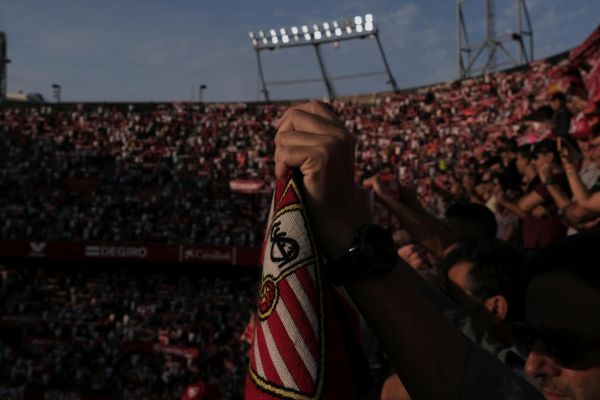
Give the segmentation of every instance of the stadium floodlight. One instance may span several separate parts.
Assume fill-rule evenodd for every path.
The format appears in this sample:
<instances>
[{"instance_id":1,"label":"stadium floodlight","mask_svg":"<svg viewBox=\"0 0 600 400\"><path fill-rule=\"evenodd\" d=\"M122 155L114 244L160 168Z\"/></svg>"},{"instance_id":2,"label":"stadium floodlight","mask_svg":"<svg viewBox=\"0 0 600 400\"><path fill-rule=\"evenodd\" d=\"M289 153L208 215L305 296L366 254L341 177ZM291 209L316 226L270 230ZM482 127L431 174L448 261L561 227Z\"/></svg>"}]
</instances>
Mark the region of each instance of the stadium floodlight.
<instances>
[{"instance_id":1,"label":"stadium floodlight","mask_svg":"<svg viewBox=\"0 0 600 400\"><path fill-rule=\"evenodd\" d=\"M299 31L298 27L294 26L291 28L291 32L295 41L298 41L299 39L299 35L298 37Z\"/></svg>"},{"instance_id":2,"label":"stadium floodlight","mask_svg":"<svg viewBox=\"0 0 600 400\"><path fill-rule=\"evenodd\" d=\"M249 36L251 40L253 47L255 47L255 49L258 45L258 41L256 39L254 32L250 31L249 34Z\"/></svg>"},{"instance_id":3,"label":"stadium floodlight","mask_svg":"<svg viewBox=\"0 0 600 400\"><path fill-rule=\"evenodd\" d=\"M264 79L260 55L263 50L271 50L294 47L313 46L317 56L325 84L330 98L335 98L333 87L329 81L322 59L321 50L323 44L331 44L335 47L339 46L342 41L364 38L373 38L377 40L377 44L382 56L389 79L388 83L392 85L394 92L398 90L394 79L389 69L379 40L377 27L375 26L372 14L366 14L314 24L315 23L292 26L288 28L282 27L274 29L261 30L256 32L249 32L249 36L256 51L259 68L259 75L262 82L262 91L269 102L267 83Z\"/></svg>"}]
</instances>

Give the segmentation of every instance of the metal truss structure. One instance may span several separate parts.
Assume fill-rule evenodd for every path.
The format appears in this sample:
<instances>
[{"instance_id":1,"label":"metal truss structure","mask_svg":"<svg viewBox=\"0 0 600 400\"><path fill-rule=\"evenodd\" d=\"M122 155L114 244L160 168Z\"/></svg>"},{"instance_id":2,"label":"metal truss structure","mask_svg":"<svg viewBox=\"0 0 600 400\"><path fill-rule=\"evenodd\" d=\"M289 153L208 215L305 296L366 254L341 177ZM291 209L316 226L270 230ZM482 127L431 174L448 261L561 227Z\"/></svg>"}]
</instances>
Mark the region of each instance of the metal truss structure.
<instances>
[{"instance_id":1,"label":"metal truss structure","mask_svg":"<svg viewBox=\"0 0 600 400\"><path fill-rule=\"evenodd\" d=\"M462 79L482 74L490 73L509 66L516 66L533 61L534 54L533 35L533 28L525 0L514 0L515 4L516 26L515 31L500 35L496 35L496 20L494 0L486 0L486 35L485 39L476 43L471 43L467 30L463 8L464 4L472 0L456 0L457 48L458 78ZM504 54L506 59L503 63L498 61L498 54ZM509 44L516 44L517 55L510 51L514 47Z\"/></svg>"},{"instance_id":2,"label":"metal truss structure","mask_svg":"<svg viewBox=\"0 0 600 400\"><path fill-rule=\"evenodd\" d=\"M4 32L0 32L0 102L4 102L6 98L7 78L6 69L6 65L11 61L7 59L6 50L6 36Z\"/></svg>"}]
</instances>

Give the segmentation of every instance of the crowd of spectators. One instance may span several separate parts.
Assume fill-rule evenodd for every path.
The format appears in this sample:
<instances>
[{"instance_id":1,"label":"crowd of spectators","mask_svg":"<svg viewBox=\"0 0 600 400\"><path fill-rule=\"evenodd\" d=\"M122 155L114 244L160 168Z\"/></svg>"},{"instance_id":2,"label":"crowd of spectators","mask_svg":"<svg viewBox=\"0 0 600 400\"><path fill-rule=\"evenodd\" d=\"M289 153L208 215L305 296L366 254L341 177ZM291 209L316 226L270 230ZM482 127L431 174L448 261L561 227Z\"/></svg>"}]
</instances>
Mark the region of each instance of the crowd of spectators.
<instances>
[{"instance_id":1,"label":"crowd of spectators","mask_svg":"<svg viewBox=\"0 0 600 400\"><path fill-rule=\"evenodd\" d=\"M463 331L482 344L513 319L519 301L510 266L522 265L520 250L533 250L553 243L572 233L600 225L600 150L600 46L596 45L555 62L539 61L520 69L398 93L377 96L373 103L337 100L331 104L357 139L356 182L373 191L382 206L398 219L378 220L389 228L402 227L397 236L400 256L432 282L451 281L450 289L476 312L493 304L486 314L452 316ZM5 107L0 112L0 240L29 240L170 242L242 246L260 244L269 206L273 177L273 123L288 106L281 104L176 104L159 106L135 105ZM34 387L97 391L104 395L115 389L125 398L179 398L187 385L199 379L217 388L223 397L239 396L246 364L242 332L254 300L256 282L155 274L129 276L122 273L62 273L43 270L2 270L2 310L5 325L18 320L19 341L7 333L0 345L1 377L12 386L27 384ZM170 345L199 350L196 358L157 351ZM235 180L255 184L250 191L238 191L231 183ZM512 312L495 298L501 291ZM490 345L506 358L506 346ZM513 366L522 373L524 359Z\"/></svg>"},{"instance_id":2,"label":"crowd of spectators","mask_svg":"<svg viewBox=\"0 0 600 400\"><path fill-rule=\"evenodd\" d=\"M51 106L0 109L0 122L2 157L0 169L1 194L0 201L0 238L5 239L84 241L92 240L117 241L196 243L219 245L254 245L260 241L262 221L265 221L270 197L265 191L254 194L233 192L229 188L231 180L262 181L271 176L269 160L273 150L271 121L282 106L249 107L245 105L219 104L206 106L172 105L162 107L140 106L55 107Z\"/></svg>"},{"instance_id":3,"label":"crowd of spectators","mask_svg":"<svg viewBox=\"0 0 600 400\"><path fill-rule=\"evenodd\" d=\"M71 269L21 268L1 266L0 271L0 387L26 387L28 391L75 393L92 395L99 399L180 399L188 386L202 384L206 391L205 398L240 398L247 363L246 352L249 346L242 337L256 298L256 276L244 274L235 279L223 273L210 275L158 271L142 273L124 269L75 271Z\"/></svg>"},{"instance_id":4,"label":"crowd of spectators","mask_svg":"<svg viewBox=\"0 0 600 400\"><path fill-rule=\"evenodd\" d=\"M273 122L285 109L286 105L220 104L203 105L171 104L162 106L128 105L5 107L0 112L2 158L0 162L0 238L33 240L170 242L244 246L260 244L272 187ZM553 90L569 91L569 100L566 105L579 122L570 127L589 131L589 120L583 117L587 99L583 80L567 59L556 65L541 60L520 71L505 72L468 80L451 82L397 94L378 96L374 103L362 104L345 100L334 101L333 105L357 138L357 177L364 178L377 172L388 171L402 183L415 186L423 203L437 215L443 215L447 200L478 195L480 201L486 199L483 193L471 193L474 186L482 182L481 172L502 155L508 141L514 145L536 141L553 133L553 122L561 112L552 113L549 102ZM253 194L232 189L230 181L240 181L259 183ZM568 126L570 114L560 120Z\"/></svg>"}]
</instances>

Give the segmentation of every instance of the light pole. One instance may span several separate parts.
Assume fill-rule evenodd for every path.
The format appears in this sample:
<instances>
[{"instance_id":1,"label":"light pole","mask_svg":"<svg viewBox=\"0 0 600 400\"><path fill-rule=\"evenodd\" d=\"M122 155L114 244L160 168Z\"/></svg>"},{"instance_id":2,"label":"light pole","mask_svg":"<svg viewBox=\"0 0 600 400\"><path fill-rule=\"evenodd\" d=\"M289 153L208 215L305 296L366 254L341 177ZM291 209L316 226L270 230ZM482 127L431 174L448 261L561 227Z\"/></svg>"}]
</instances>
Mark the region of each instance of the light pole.
<instances>
[{"instance_id":1,"label":"light pole","mask_svg":"<svg viewBox=\"0 0 600 400\"><path fill-rule=\"evenodd\" d=\"M207 87L207 85L205 84L201 84L199 87L199 102L202 102L203 100L203 92Z\"/></svg>"},{"instance_id":2,"label":"light pole","mask_svg":"<svg viewBox=\"0 0 600 400\"><path fill-rule=\"evenodd\" d=\"M52 83L53 95L53 96L57 103L60 103L61 101L61 85L54 83L53 85Z\"/></svg>"},{"instance_id":3,"label":"light pole","mask_svg":"<svg viewBox=\"0 0 600 400\"><path fill-rule=\"evenodd\" d=\"M0 102L6 101L6 85L7 81L6 76L6 65L11 61L7 59L6 48L6 36L4 32L0 32Z\"/></svg>"}]
</instances>

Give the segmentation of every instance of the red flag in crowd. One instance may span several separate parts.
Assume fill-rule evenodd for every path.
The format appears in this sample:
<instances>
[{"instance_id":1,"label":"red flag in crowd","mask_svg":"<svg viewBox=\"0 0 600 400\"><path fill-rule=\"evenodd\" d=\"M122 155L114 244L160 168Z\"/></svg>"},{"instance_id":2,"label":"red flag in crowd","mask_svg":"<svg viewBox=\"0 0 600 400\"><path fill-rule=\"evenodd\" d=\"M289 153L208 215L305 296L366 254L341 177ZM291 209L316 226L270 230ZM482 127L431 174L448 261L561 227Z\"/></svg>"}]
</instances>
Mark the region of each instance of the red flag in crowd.
<instances>
[{"instance_id":1,"label":"red flag in crowd","mask_svg":"<svg viewBox=\"0 0 600 400\"><path fill-rule=\"evenodd\" d=\"M253 345L250 351L250 360L245 389L245 400L294 399L356 399L366 389L360 385L367 379L368 372L355 330L348 321L335 291L326 280L301 194L301 181L289 177L287 182L277 181L266 237L263 246L263 267Z\"/></svg>"}]
</instances>

